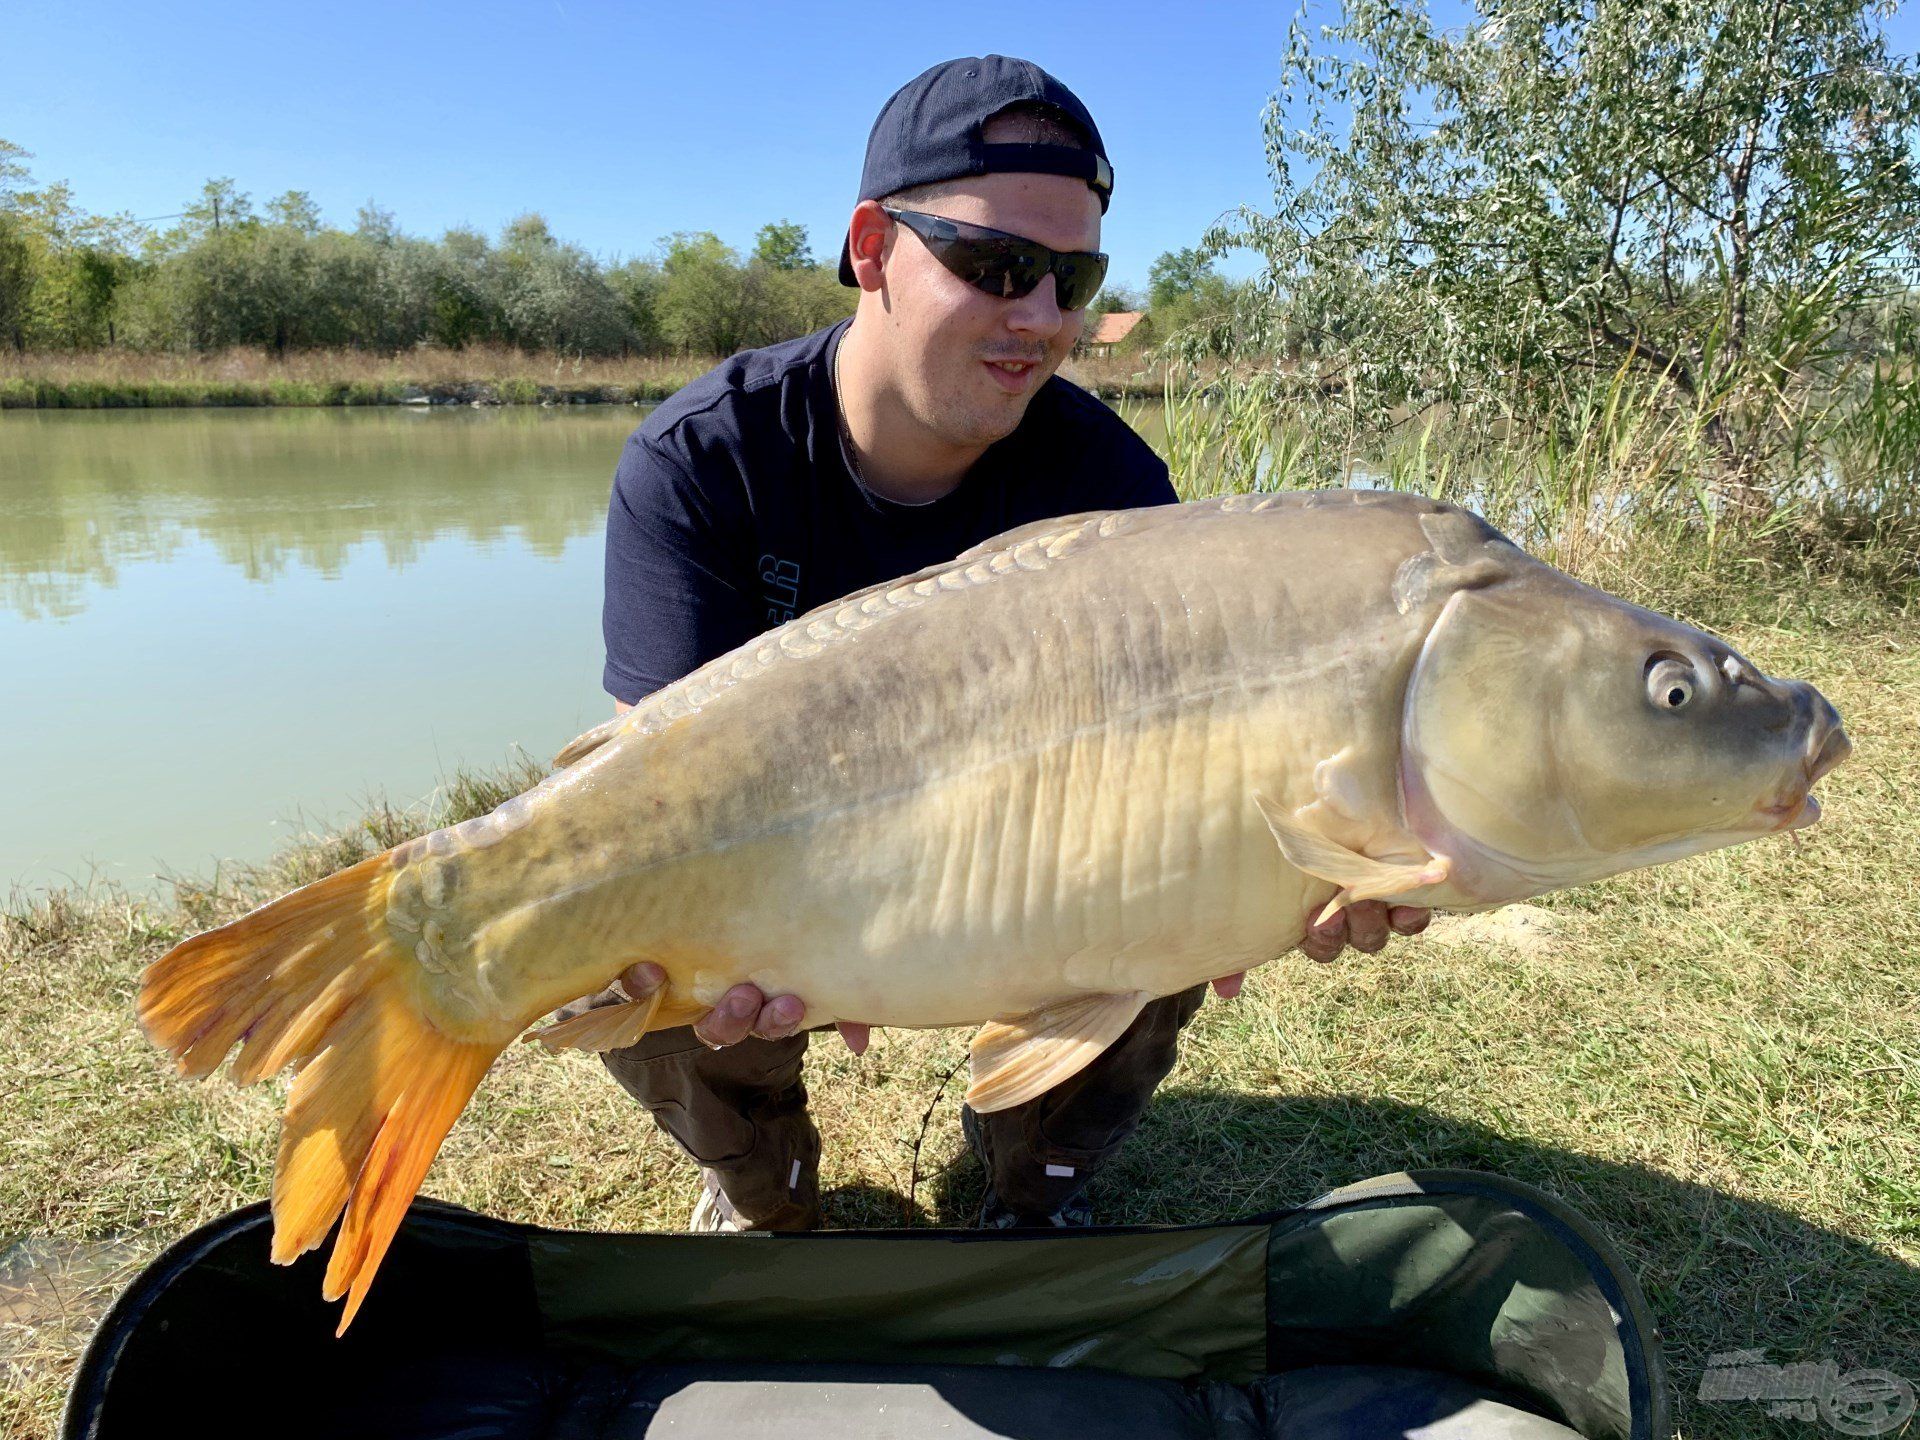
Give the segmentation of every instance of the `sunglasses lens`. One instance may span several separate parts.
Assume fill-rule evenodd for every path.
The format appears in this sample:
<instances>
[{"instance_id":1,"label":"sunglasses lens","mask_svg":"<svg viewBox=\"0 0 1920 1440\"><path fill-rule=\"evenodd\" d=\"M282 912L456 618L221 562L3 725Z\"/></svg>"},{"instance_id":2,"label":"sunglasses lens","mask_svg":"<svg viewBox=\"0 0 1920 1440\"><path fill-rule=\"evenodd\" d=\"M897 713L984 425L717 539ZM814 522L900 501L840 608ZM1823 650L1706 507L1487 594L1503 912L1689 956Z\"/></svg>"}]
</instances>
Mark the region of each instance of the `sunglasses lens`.
<instances>
[{"instance_id":1,"label":"sunglasses lens","mask_svg":"<svg viewBox=\"0 0 1920 1440\"><path fill-rule=\"evenodd\" d=\"M1091 302L1104 280L1106 263L1103 257L1062 255L1056 262L1055 269L1058 303L1064 310L1079 310Z\"/></svg>"},{"instance_id":2,"label":"sunglasses lens","mask_svg":"<svg viewBox=\"0 0 1920 1440\"><path fill-rule=\"evenodd\" d=\"M1089 304L1103 283L1107 257L1098 254L1049 252L1015 236L971 238L954 234L954 223L941 217L912 216L910 221L906 212L888 212L909 223L921 235L931 253L954 275L986 294L1005 299L1019 299L1031 294L1050 271L1056 278L1056 301L1062 310L1079 310Z\"/></svg>"},{"instance_id":3,"label":"sunglasses lens","mask_svg":"<svg viewBox=\"0 0 1920 1440\"><path fill-rule=\"evenodd\" d=\"M1030 294L1045 273L1030 250L1014 242L999 240L975 240L955 239L937 247L935 253L951 272L979 290L999 298L1016 299Z\"/></svg>"}]
</instances>

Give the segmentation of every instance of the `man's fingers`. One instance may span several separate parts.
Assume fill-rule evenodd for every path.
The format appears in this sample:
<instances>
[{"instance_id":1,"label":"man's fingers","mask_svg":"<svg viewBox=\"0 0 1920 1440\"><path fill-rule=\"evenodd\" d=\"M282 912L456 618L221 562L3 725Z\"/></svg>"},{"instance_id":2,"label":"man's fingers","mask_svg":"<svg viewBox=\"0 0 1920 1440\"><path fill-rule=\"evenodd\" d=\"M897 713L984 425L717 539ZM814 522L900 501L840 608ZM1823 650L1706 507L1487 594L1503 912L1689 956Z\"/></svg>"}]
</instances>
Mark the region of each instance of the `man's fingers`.
<instances>
[{"instance_id":1,"label":"man's fingers","mask_svg":"<svg viewBox=\"0 0 1920 1440\"><path fill-rule=\"evenodd\" d=\"M870 1026L864 1023L842 1021L836 1023L836 1028L851 1052L857 1056L864 1054L870 1042Z\"/></svg>"},{"instance_id":2,"label":"man's fingers","mask_svg":"<svg viewBox=\"0 0 1920 1440\"><path fill-rule=\"evenodd\" d=\"M1385 947L1389 938L1386 907L1382 901L1357 901L1348 908L1348 944L1365 953L1377 953Z\"/></svg>"},{"instance_id":3,"label":"man's fingers","mask_svg":"<svg viewBox=\"0 0 1920 1440\"><path fill-rule=\"evenodd\" d=\"M805 1011L804 1003L794 995L782 995L769 1000L760 1010L752 1028L752 1034L768 1040L782 1039L792 1034L800 1027Z\"/></svg>"},{"instance_id":4,"label":"man's fingers","mask_svg":"<svg viewBox=\"0 0 1920 1440\"><path fill-rule=\"evenodd\" d=\"M1239 994L1244 982L1245 972L1241 971L1217 978L1211 982L1214 991L1222 1000L1231 1000Z\"/></svg>"},{"instance_id":5,"label":"man's fingers","mask_svg":"<svg viewBox=\"0 0 1920 1440\"><path fill-rule=\"evenodd\" d=\"M695 1035L712 1048L737 1043L751 1033L754 1023L766 1001L764 994L753 984L741 984L730 989L711 1012L693 1026Z\"/></svg>"},{"instance_id":6,"label":"man's fingers","mask_svg":"<svg viewBox=\"0 0 1920 1440\"><path fill-rule=\"evenodd\" d=\"M667 978L663 967L651 962L641 962L630 966L618 976L616 982L625 992L631 1000L645 999L666 984Z\"/></svg>"},{"instance_id":7,"label":"man's fingers","mask_svg":"<svg viewBox=\"0 0 1920 1440\"><path fill-rule=\"evenodd\" d=\"M1336 958L1346 944L1348 930L1347 911L1343 909L1322 924L1310 924L1307 932L1297 948L1318 963L1327 963Z\"/></svg>"},{"instance_id":8,"label":"man's fingers","mask_svg":"<svg viewBox=\"0 0 1920 1440\"><path fill-rule=\"evenodd\" d=\"M1395 905L1389 910L1388 921L1390 926L1398 935L1409 936L1419 934L1427 928L1432 918L1432 911L1428 908Z\"/></svg>"}]
</instances>

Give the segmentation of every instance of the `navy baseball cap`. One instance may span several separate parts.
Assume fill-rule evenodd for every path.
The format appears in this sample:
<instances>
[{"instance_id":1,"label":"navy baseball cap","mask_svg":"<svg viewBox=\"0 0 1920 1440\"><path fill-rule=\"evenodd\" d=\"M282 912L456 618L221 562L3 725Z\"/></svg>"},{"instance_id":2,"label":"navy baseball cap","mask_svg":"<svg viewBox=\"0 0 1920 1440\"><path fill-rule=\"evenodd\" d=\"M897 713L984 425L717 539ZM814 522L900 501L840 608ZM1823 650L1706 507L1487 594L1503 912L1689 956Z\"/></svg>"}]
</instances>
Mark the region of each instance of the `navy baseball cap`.
<instances>
[{"instance_id":1,"label":"navy baseball cap","mask_svg":"<svg viewBox=\"0 0 1920 1440\"><path fill-rule=\"evenodd\" d=\"M966 176L999 172L1048 173L1082 179L1096 192L1103 215L1111 199L1112 173L1099 132L1085 106L1064 84L1031 62L998 55L955 59L932 67L897 91L882 108L870 133L858 200L878 199L914 186ZM1087 148L1039 143L986 144L982 137L985 121L1009 107L1024 102L1056 109L1087 134ZM856 284L844 235L838 275L844 285Z\"/></svg>"}]
</instances>

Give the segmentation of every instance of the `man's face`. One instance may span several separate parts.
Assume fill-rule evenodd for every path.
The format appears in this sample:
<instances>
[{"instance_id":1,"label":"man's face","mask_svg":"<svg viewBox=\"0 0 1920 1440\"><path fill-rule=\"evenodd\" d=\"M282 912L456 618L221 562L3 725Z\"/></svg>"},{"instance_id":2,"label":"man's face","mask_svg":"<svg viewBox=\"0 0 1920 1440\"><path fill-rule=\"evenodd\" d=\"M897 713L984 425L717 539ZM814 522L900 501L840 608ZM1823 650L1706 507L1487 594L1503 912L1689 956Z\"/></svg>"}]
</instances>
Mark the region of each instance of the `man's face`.
<instances>
[{"instance_id":1,"label":"man's face","mask_svg":"<svg viewBox=\"0 0 1920 1440\"><path fill-rule=\"evenodd\" d=\"M948 272L913 232L893 224L886 250L884 319L889 355L904 403L917 420L949 443L965 447L987 445L1013 432L1033 395L1060 366L1080 334L1087 311L1061 311L1051 274L1025 298L1009 299L988 295ZM1082 179L1044 174L1002 173L971 178L914 208L956 220L987 226L1066 251L1098 251L1101 215L1097 197Z\"/></svg>"}]
</instances>

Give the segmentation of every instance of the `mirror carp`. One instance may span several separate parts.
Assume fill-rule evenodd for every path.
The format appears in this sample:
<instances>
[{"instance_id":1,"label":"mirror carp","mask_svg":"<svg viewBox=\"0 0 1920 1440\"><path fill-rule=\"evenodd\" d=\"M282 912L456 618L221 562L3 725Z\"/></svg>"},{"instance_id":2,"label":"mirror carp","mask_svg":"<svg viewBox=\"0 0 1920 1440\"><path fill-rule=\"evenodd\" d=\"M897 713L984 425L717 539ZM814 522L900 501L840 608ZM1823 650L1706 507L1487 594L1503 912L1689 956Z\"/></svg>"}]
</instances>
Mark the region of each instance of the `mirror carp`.
<instances>
[{"instance_id":1,"label":"mirror carp","mask_svg":"<svg viewBox=\"0 0 1920 1440\"><path fill-rule=\"evenodd\" d=\"M1052 520L1013 531L941 565L813 610L710 663L566 747L548 779L490 813L400 845L178 945L143 975L139 1018L188 1076L206 1076L238 1045L229 1073L240 1084L296 1067L272 1187L276 1263L317 1247L345 1210L323 1285L346 1329L438 1147L496 1056L548 1014L645 959L665 967L665 989L536 1032L552 1048L609 1049L699 1017L736 982L803 997L810 1025L979 1026L967 1101L982 1112L1018 1105L1068 1078L1121 1034L1148 1001L1285 954L1315 916L1360 899L1472 911L1807 825L1819 816L1810 788L1851 749L1835 709L1808 684L1769 678L1714 636L1598 591L1529 556L1470 511L1398 492L1329 491L1239 496Z\"/></svg>"}]
</instances>

